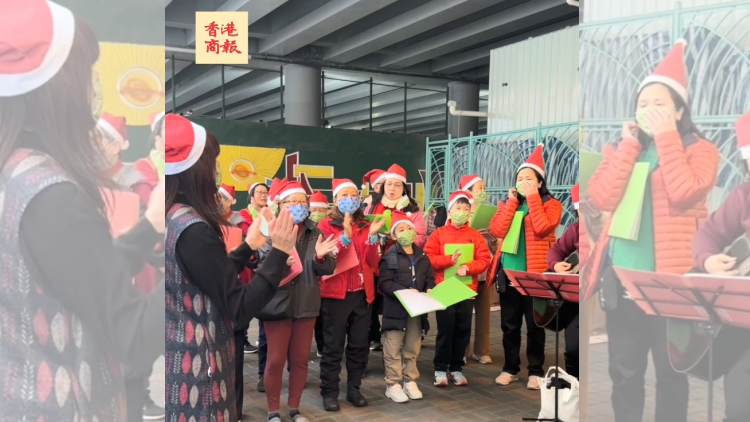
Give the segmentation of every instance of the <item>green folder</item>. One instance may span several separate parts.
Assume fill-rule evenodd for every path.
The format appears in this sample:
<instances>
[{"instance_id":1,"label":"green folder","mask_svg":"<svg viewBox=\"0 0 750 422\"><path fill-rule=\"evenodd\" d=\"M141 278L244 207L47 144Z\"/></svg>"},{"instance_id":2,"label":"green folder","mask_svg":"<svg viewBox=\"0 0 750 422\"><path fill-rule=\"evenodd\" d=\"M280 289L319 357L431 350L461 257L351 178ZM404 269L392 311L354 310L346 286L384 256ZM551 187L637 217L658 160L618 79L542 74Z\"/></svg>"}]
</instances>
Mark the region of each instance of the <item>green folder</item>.
<instances>
[{"instance_id":1,"label":"green folder","mask_svg":"<svg viewBox=\"0 0 750 422\"><path fill-rule=\"evenodd\" d=\"M582 192L587 192L590 180L600 165L603 160L603 155L595 153L583 151L579 151L579 182Z\"/></svg>"},{"instance_id":2,"label":"green folder","mask_svg":"<svg viewBox=\"0 0 750 422\"><path fill-rule=\"evenodd\" d=\"M491 220L496 214L498 210L497 206L482 204L483 205L478 205L473 215L470 223L470 227L476 230L481 230L488 229L490 225Z\"/></svg>"},{"instance_id":3,"label":"green folder","mask_svg":"<svg viewBox=\"0 0 750 422\"><path fill-rule=\"evenodd\" d=\"M519 243L521 232L524 216L524 211L517 211L515 214L511 224L511 226L503 242L501 250L502 253L516 254L518 250Z\"/></svg>"},{"instance_id":4,"label":"green folder","mask_svg":"<svg viewBox=\"0 0 750 422\"><path fill-rule=\"evenodd\" d=\"M386 221L385 225L381 229L378 233L385 234L389 234L391 227L391 210L387 210L381 215L366 215L365 217L371 222L373 222L381 217L384 217Z\"/></svg>"},{"instance_id":5,"label":"green folder","mask_svg":"<svg viewBox=\"0 0 750 422\"><path fill-rule=\"evenodd\" d=\"M612 217L612 222L608 233L610 237L615 237L630 240L637 240L640 227L643 204L643 202L651 164L646 162L636 163L633 169L625 192L619 204Z\"/></svg>"},{"instance_id":6,"label":"green folder","mask_svg":"<svg viewBox=\"0 0 750 422\"><path fill-rule=\"evenodd\" d=\"M459 281L465 285L469 285L473 283L473 277L468 275L466 276L460 276L456 275L456 272L461 265L474 261L474 244L447 244L445 247L445 254L450 257L456 250L460 250L461 255L455 265L445 270L445 280L453 279Z\"/></svg>"},{"instance_id":7,"label":"green folder","mask_svg":"<svg viewBox=\"0 0 750 422\"><path fill-rule=\"evenodd\" d=\"M410 316L414 317L436 311L444 310L453 305L462 301L475 297L477 293L456 279L450 279L441 283L437 286L428 294L427 293L415 292L407 289L396 291L395 294Z\"/></svg>"}]
</instances>

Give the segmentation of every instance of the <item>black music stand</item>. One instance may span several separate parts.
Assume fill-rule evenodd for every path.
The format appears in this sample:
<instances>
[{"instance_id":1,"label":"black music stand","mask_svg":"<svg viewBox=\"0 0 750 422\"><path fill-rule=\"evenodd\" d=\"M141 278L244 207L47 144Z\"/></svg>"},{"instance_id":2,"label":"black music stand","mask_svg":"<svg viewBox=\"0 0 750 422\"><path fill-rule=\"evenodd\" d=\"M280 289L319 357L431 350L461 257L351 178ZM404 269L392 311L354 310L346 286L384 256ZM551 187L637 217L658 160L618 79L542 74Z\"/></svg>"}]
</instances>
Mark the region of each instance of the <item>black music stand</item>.
<instances>
[{"instance_id":1,"label":"black music stand","mask_svg":"<svg viewBox=\"0 0 750 422\"><path fill-rule=\"evenodd\" d=\"M530 273L518 271L505 270L512 285L523 295L535 298L552 300L554 306L559 309L564 301L579 303L580 288L578 275L574 275L551 273ZM555 417L552 419L524 418L523 421L549 422L565 422L558 418L558 402L559 390L563 385L557 373L552 383L548 388L555 387ZM559 340L560 332L558 311L555 317L555 366L559 369Z\"/></svg>"},{"instance_id":2,"label":"black music stand","mask_svg":"<svg viewBox=\"0 0 750 422\"><path fill-rule=\"evenodd\" d=\"M704 274L662 274L642 271L628 270L615 267L615 271L630 296L643 311L650 315L659 316L702 323L705 334L709 336L708 359L708 421L713 422L713 396L714 391L713 364L714 342L717 331L717 324L722 323L743 328L750 329L750 279L739 277L723 277Z\"/></svg>"}]
</instances>

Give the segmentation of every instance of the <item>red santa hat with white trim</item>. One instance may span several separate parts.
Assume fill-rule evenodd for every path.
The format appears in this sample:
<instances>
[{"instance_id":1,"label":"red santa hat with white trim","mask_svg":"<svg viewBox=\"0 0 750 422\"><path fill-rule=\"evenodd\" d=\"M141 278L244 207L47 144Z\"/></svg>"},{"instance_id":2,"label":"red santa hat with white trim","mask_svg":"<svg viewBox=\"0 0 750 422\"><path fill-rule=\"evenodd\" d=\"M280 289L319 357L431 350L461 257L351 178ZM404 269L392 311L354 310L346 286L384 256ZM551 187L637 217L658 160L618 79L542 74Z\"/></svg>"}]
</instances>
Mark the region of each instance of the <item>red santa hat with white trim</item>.
<instances>
[{"instance_id":1,"label":"red santa hat with white trim","mask_svg":"<svg viewBox=\"0 0 750 422\"><path fill-rule=\"evenodd\" d=\"M737 138L742 159L750 160L750 112L740 117L736 124Z\"/></svg>"},{"instance_id":2,"label":"red santa hat with white trim","mask_svg":"<svg viewBox=\"0 0 750 422\"><path fill-rule=\"evenodd\" d=\"M0 1L0 66L0 97L13 97L26 94L39 88L51 80L60 70L68 59L74 41L75 29L75 17L70 10L50 1L40 0L12 1Z\"/></svg>"},{"instance_id":3,"label":"red santa hat with white trim","mask_svg":"<svg viewBox=\"0 0 750 422\"><path fill-rule=\"evenodd\" d=\"M278 195L282 187L288 182L287 177L281 180L274 178L270 187L269 186L268 200L275 203L278 199Z\"/></svg>"},{"instance_id":4,"label":"red santa hat with white trim","mask_svg":"<svg viewBox=\"0 0 750 422\"><path fill-rule=\"evenodd\" d=\"M448 210L449 212L452 207L458 200L462 198L465 199L471 203L473 202L473 197L469 192L463 191L456 191L450 195L448 206Z\"/></svg>"},{"instance_id":5,"label":"red santa hat with white trim","mask_svg":"<svg viewBox=\"0 0 750 422\"><path fill-rule=\"evenodd\" d=\"M192 122L181 116L173 114L167 114L164 121L165 127L165 175L174 175L182 173L192 167L199 159L205 149L206 139L206 131L203 127Z\"/></svg>"},{"instance_id":6,"label":"red santa hat with white trim","mask_svg":"<svg viewBox=\"0 0 750 422\"><path fill-rule=\"evenodd\" d=\"M539 144L537 147L527 160L527 161L520 166L518 170L519 172L525 168L530 168L536 170L542 177L546 179L545 165L543 153L544 148L544 144Z\"/></svg>"},{"instance_id":7,"label":"red santa hat with white trim","mask_svg":"<svg viewBox=\"0 0 750 422\"><path fill-rule=\"evenodd\" d=\"M652 74L644 79L638 89L639 93L646 85L653 83L661 83L671 88L679 94L684 101L688 102L688 79L686 67L684 63L684 54L687 41L683 39L678 39L673 47L667 55L657 67Z\"/></svg>"},{"instance_id":8,"label":"red santa hat with white trim","mask_svg":"<svg viewBox=\"0 0 750 422\"><path fill-rule=\"evenodd\" d=\"M315 191L310 198L310 208L328 208L329 204L326 195L319 191Z\"/></svg>"},{"instance_id":9,"label":"red santa hat with white trim","mask_svg":"<svg viewBox=\"0 0 750 422\"><path fill-rule=\"evenodd\" d=\"M414 229L416 229L414 222L410 219L408 215L398 210L394 210L391 214L391 231L390 229L391 234L395 234L396 229L398 225L402 224L406 224Z\"/></svg>"},{"instance_id":10,"label":"red santa hat with white trim","mask_svg":"<svg viewBox=\"0 0 750 422\"><path fill-rule=\"evenodd\" d=\"M346 188L353 188L357 191L357 187L350 179L333 179L332 183L333 197L335 198L340 191Z\"/></svg>"},{"instance_id":11,"label":"red santa hat with white trim","mask_svg":"<svg viewBox=\"0 0 750 422\"><path fill-rule=\"evenodd\" d=\"M396 164L394 164L389 168L387 172L383 178L383 181L390 179L398 180L405 184L407 180L407 176L406 172L403 168Z\"/></svg>"},{"instance_id":12,"label":"red santa hat with white trim","mask_svg":"<svg viewBox=\"0 0 750 422\"><path fill-rule=\"evenodd\" d=\"M572 188L571 192L572 200L574 207L574 209L578 210L579 208L579 184L577 184Z\"/></svg>"},{"instance_id":13,"label":"red santa hat with white trim","mask_svg":"<svg viewBox=\"0 0 750 422\"><path fill-rule=\"evenodd\" d=\"M279 188L278 195L278 200L282 201L290 196L294 194L303 194L307 195L307 193L300 182L292 180L285 183Z\"/></svg>"},{"instance_id":14,"label":"red santa hat with white trim","mask_svg":"<svg viewBox=\"0 0 750 422\"><path fill-rule=\"evenodd\" d=\"M468 192L473 186L483 180L479 176L475 175L468 175L462 177L460 181L459 188L460 190Z\"/></svg>"},{"instance_id":15,"label":"red santa hat with white trim","mask_svg":"<svg viewBox=\"0 0 750 422\"><path fill-rule=\"evenodd\" d=\"M236 204L236 194L235 189L233 186L225 185L227 184L222 184L219 189L219 193L224 197L229 200L232 200L232 204Z\"/></svg>"},{"instance_id":16,"label":"red santa hat with white trim","mask_svg":"<svg viewBox=\"0 0 750 422\"><path fill-rule=\"evenodd\" d=\"M383 182L385 180L386 172L382 170L378 169L374 169L364 175L362 189L366 189L368 182L371 187Z\"/></svg>"},{"instance_id":17,"label":"red santa hat with white trim","mask_svg":"<svg viewBox=\"0 0 750 422\"><path fill-rule=\"evenodd\" d=\"M125 117L115 116L106 112L104 112L97 123L98 128L117 141L123 142L127 141L127 121Z\"/></svg>"},{"instance_id":18,"label":"red santa hat with white trim","mask_svg":"<svg viewBox=\"0 0 750 422\"><path fill-rule=\"evenodd\" d=\"M159 122L165 117L165 113L166 112L162 111L161 112L153 114L151 117L150 122L150 127L152 131L154 131Z\"/></svg>"}]
</instances>

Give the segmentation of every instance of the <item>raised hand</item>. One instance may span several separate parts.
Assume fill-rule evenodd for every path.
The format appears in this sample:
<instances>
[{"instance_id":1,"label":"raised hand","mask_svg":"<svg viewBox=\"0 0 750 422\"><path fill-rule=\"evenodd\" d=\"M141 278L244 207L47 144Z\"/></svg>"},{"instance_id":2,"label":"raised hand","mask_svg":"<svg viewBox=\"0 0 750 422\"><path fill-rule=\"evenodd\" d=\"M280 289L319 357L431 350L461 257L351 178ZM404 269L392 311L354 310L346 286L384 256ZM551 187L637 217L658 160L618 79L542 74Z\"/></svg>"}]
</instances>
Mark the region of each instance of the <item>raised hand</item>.
<instances>
[{"instance_id":1,"label":"raised hand","mask_svg":"<svg viewBox=\"0 0 750 422\"><path fill-rule=\"evenodd\" d=\"M452 262L454 265L457 264L459 257L460 259L461 254L460 250L455 250L451 257Z\"/></svg>"},{"instance_id":2,"label":"raised hand","mask_svg":"<svg viewBox=\"0 0 750 422\"><path fill-rule=\"evenodd\" d=\"M323 259L329 254L335 251L337 247L337 242L331 234L327 239L323 240L323 235L319 235L315 248L316 254L317 259Z\"/></svg>"},{"instance_id":3,"label":"raised hand","mask_svg":"<svg viewBox=\"0 0 750 422\"><path fill-rule=\"evenodd\" d=\"M347 239L351 240L352 238L352 226L353 218L351 214L352 213L346 213L344 219L343 225L344 229L344 234Z\"/></svg>"},{"instance_id":4,"label":"raised hand","mask_svg":"<svg viewBox=\"0 0 750 422\"><path fill-rule=\"evenodd\" d=\"M292 216L289 210L283 209L270 226L270 234L273 247L289 255L295 246L297 239L298 228L295 224Z\"/></svg>"},{"instance_id":5,"label":"raised hand","mask_svg":"<svg viewBox=\"0 0 750 422\"><path fill-rule=\"evenodd\" d=\"M371 223L369 231L369 234L372 238L372 236L376 236L384 226L386 222L384 217L380 217L378 218L377 218Z\"/></svg>"},{"instance_id":6,"label":"raised hand","mask_svg":"<svg viewBox=\"0 0 750 422\"><path fill-rule=\"evenodd\" d=\"M287 260L287 265L290 267L292 267L296 265L297 264L296 261L293 256L289 256L289 257Z\"/></svg>"},{"instance_id":7,"label":"raised hand","mask_svg":"<svg viewBox=\"0 0 750 422\"><path fill-rule=\"evenodd\" d=\"M538 194L539 192L537 184L529 181L523 181L522 184L524 195L526 197L530 196L534 194Z\"/></svg>"},{"instance_id":8,"label":"raised hand","mask_svg":"<svg viewBox=\"0 0 750 422\"><path fill-rule=\"evenodd\" d=\"M647 112L646 119L655 137L656 136L665 133L677 131L676 122L670 110L662 107L651 107Z\"/></svg>"},{"instance_id":9,"label":"raised hand","mask_svg":"<svg viewBox=\"0 0 750 422\"><path fill-rule=\"evenodd\" d=\"M512 187L509 191L509 198L518 199L518 193L517 189L513 188Z\"/></svg>"},{"instance_id":10,"label":"raised hand","mask_svg":"<svg viewBox=\"0 0 750 422\"><path fill-rule=\"evenodd\" d=\"M623 123L621 135L623 139L637 139L638 137L639 128L637 123L633 121L627 121Z\"/></svg>"}]
</instances>

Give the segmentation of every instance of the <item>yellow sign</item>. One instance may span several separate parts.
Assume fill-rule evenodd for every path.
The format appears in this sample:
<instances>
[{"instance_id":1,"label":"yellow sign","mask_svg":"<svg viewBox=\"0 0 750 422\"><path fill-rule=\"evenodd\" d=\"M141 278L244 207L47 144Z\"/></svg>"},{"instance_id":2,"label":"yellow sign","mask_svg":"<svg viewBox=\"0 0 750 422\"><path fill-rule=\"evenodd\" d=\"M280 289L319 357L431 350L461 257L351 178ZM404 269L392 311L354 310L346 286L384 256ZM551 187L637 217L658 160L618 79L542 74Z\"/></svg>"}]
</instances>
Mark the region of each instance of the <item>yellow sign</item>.
<instances>
[{"instance_id":1,"label":"yellow sign","mask_svg":"<svg viewBox=\"0 0 750 422\"><path fill-rule=\"evenodd\" d=\"M248 64L248 12L196 12L196 64Z\"/></svg>"},{"instance_id":2,"label":"yellow sign","mask_svg":"<svg viewBox=\"0 0 750 422\"><path fill-rule=\"evenodd\" d=\"M254 183L265 183L266 179L271 179L276 175L283 161L285 154L285 149L278 149L255 147L248 147L221 145L221 151L218 158L220 165L220 171L222 175L222 183L235 187L239 191L247 191L249 186Z\"/></svg>"},{"instance_id":3,"label":"yellow sign","mask_svg":"<svg viewBox=\"0 0 750 422\"><path fill-rule=\"evenodd\" d=\"M165 96L164 81L165 77L164 58L164 47L117 43L101 42L100 47L100 58L96 66L95 87L97 94L97 103L95 107L100 111L105 111L113 115L126 117L129 126L149 126L151 114L164 110Z\"/></svg>"}]
</instances>

